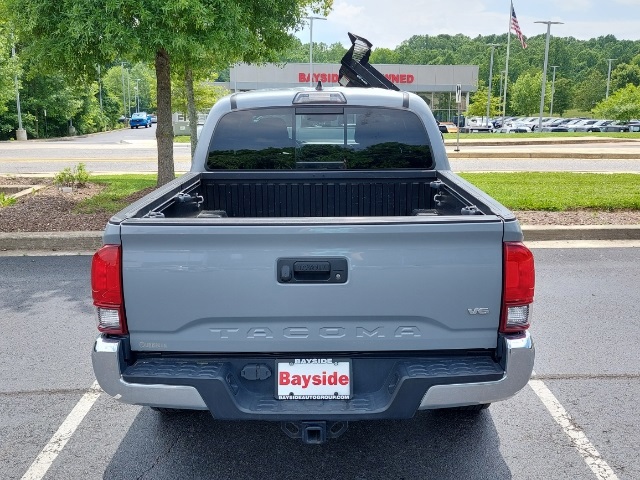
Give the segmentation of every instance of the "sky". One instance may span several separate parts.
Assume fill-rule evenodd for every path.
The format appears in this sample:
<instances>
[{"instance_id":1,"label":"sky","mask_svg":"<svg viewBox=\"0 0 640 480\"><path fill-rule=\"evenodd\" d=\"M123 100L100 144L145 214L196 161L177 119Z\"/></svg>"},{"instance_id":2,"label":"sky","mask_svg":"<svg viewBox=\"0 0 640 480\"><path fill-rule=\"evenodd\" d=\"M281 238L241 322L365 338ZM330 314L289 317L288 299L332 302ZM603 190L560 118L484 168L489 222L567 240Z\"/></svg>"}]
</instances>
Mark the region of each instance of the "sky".
<instances>
[{"instance_id":1,"label":"sky","mask_svg":"<svg viewBox=\"0 0 640 480\"><path fill-rule=\"evenodd\" d=\"M367 39L376 47L396 48L402 41L416 35L463 34L472 38L478 35L500 34L508 32L510 0L334 0L333 9L326 20L313 20L313 41L331 44L338 42L346 47L350 46L347 33L351 32ZM537 21L561 21L564 25L551 25L551 35L565 37L571 36L581 40L612 34L619 39L640 40L640 0L513 0L515 10L523 34L528 37L546 33L546 25L533 23ZM308 25L296 34L304 44L309 42L310 30Z\"/></svg>"}]
</instances>

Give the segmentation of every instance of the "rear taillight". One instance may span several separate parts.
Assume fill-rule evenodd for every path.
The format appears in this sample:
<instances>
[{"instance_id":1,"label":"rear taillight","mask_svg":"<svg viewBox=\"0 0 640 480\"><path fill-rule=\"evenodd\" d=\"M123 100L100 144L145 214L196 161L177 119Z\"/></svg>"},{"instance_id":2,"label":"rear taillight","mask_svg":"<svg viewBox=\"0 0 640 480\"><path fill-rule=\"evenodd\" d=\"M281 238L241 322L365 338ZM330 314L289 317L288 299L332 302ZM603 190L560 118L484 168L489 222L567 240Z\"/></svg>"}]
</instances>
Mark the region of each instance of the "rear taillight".
<instances>
[{"instance_id":1,"label":"rear taillight","mask_svg":"<svg viewBox=\"0 0 640 480\"><path fill-rule=\"evenodd\" d=\"M121 275L121 250L120 245L105 245L94 254L91 269L91 278L93 302L97 308L98 316L98 330L105 333L114 334L127 334L127 328L124 313L123 297Z\"/></svg>"},{"instance_id":2,"label":"rear taillight","mask_svg":"<svg viewBox=\"0 0 640 480\"><path fill-rule=\"evenodd\" d=\"M506 242L504 246L503 267L503 290L502 313L500 327L502 333L518 332L529 328L534 296L535 276L534 258L532 252L520 242Z\"/></svg>"}]
</instances>

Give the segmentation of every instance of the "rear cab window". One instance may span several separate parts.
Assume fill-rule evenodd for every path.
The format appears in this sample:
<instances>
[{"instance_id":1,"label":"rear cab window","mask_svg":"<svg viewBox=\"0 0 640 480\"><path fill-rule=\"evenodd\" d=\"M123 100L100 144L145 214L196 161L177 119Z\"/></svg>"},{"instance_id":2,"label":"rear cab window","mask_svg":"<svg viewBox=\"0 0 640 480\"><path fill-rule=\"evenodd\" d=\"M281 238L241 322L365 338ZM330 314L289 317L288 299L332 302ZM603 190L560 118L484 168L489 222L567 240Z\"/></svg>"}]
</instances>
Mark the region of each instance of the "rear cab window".
<instances>
[{"instance_id":1,"label":"rear cab window","mask_svg":"<svg viewBox=\"0 0 640 480\"><path fill-rule=\"evenodd\" d=\"M342 170L395 169L434 169L434 161L428 135L420 118L411 111L376 107L314 107L266 108L231 112L222 117L216 127L208 149L207 170L246 170L319 169Z\"/></svg>"}]
</instances>

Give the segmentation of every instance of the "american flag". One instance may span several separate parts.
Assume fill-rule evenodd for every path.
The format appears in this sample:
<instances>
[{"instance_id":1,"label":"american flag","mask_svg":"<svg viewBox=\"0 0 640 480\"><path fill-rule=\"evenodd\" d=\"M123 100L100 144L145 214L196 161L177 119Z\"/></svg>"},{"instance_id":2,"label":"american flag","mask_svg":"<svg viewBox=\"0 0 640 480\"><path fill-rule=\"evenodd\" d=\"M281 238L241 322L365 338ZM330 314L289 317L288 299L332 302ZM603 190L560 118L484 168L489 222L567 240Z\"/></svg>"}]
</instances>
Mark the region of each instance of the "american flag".
<instances>
[{"instance_id":1,"label":"american flag","mask_svg":"<svg viewBox=\"0 0 640 480\"><path fill-rule=\"evenodd\" d=\"M515 10L512 5L511 16L511 28L516 34L521 44L523 49L527 49L527 43L526 45L525 39L520 28L516 15Z\"/></svg>"}]
</instances>

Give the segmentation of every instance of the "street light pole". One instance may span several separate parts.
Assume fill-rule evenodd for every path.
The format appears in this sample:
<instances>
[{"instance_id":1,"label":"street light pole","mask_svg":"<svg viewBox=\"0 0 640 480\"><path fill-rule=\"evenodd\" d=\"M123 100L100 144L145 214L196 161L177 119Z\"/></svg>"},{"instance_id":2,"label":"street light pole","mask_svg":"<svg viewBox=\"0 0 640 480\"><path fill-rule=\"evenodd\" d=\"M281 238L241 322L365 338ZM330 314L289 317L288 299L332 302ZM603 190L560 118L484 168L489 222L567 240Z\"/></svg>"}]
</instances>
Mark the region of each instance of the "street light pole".
<instances>
[{"instance_id":1,"label":"street light pole","mask_svg":"<svg viewBox=\"0 0 640 480\"><path fill-rule=\"evenodd\" d=\"M542 81L542 86L540 107L538 127L540 131L542 127L542 118L543 114L546 85L547 75L548 57L550 38L550 29L552 24L563 24L563 22L543 21L537 21L533 23L547 24L547 28L545 50L544 63Z\"/></svg>"},{"instance_id":2,"label":"street light pole","mask_svg":"<svg viewBox=\"0 0 640 480\"><path fill-rule=\"evenodd\" d=\"M124 76L124 68L125 62L122 62L121 65L122 71L121 69L122 77L122 82L123 102L123 108L124 112L123 115L125 119L127 118L126 105L125 83Z\"/></svg>"},{"instance_id":3,"label":"street light pole","mask_svg":"<svg viewBox=\"0 0 640 480\"><path fill-rule=\"evenodd\" d=\"M502 113L503 93L503 88L504 76L506 72L507 71L503 70L500 73L500 88L499 95L500 103L499 101L500 109L500 113ZM505 117L501 116L500 125L502 126L504 122L504 118Z\"/></svg>"},{"instance_id":4,"label":"street light pole","mask_svg":"<svg viewBox=\"0 0 640 480\"><path fill-rule=\"evenodd\" d=\"M139 87L139 83L140 79L136 79L136 103L137 107L136 111L139 112L140 110L140 100Z\"/></svg>"},{"instance_id":5,"label":"street light pole","mask_svg":"<svg viewBox=\"0 0 640 480\"><path fill-rule=\"evenodd\" d=\"M550 104L550 116L553 116L553 108L555 89L555 87L556 69L560 66L554 65L550 67L553 68L552 85L551 97Z\"/></svg>"},{"instance_id":6,"label":"street light pole","mask_svg":"<svg viewBox=\"0 0 640 480\"><path fill-rule=\"evenodd\" d=\"M312 16L302 17L309 20L310 28L310 42L309 53L310 75L310 85L312 88L314 83L313 76L313 20L326 20L326 17Z\"/></svg>"},{"instance_id":7,"label":"street light pole","mask_svg":"<svg viewBox=\"0 0 640 480\"><path fill-rule=\"evenodd\" d=\"M27 134L25 129L23 128L21 112L21 105L20 98L19 85L17 73L14 74L14 79L16 98L17 113L18 119L18 128L16 131L16 140L21 141L27 141ZM15 62L16 53L15 49L15 45L12 45L12 57Z\"/></svg>"},{"instance_id":8,"label":"street light pole","mask_svg":"<svg viewBox=\"0 0 640 480\"><path fill-rule=\"evenodd\" d=\"M98 76L99 90L99 97L100 109L102 113L103 111L103 106L102 89L101 74L101 70L100 65L97 65Z\"/></svg>"},{"instance_id":9,"label":"street light pole","mask_svg":"<svg viewBox=\"0 0 640 480\"><path fill-rule=\"evenodd\" d=\"M495 48L500 46L501 44L491 43L487 45L491 47L490 67L489 72L488 88L487 111L486 110L487 116L487 127L489 127L489 119L490 113L492 82L492 74Z\"/></svg>"},{"instance_id":10,"label":"street light pole","mask_svg":"<svg viewBox=\"0 0 640 480\"><path fill-rule=\"evenodd\" d=\"M130 89L130 72L128 72L127 79L127 94L128 104L129 118L131 118L131 114Z\"/></svg>"},{"instance_id":11,"label":"street light pole","mask_svg":"<svg viewBox=\"0 0 640 480\"><path fill-rule=\"evenodd\" d=\"M608 98L610 89L610 78L611 76L612 62L618 59L608 59L608 73L607 80L606 97L604 98Z\"/></svg>"}]
</instances>

